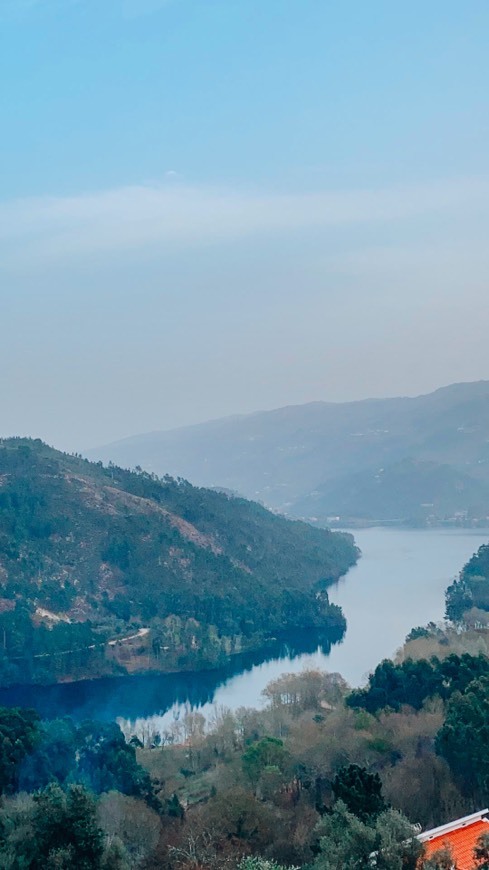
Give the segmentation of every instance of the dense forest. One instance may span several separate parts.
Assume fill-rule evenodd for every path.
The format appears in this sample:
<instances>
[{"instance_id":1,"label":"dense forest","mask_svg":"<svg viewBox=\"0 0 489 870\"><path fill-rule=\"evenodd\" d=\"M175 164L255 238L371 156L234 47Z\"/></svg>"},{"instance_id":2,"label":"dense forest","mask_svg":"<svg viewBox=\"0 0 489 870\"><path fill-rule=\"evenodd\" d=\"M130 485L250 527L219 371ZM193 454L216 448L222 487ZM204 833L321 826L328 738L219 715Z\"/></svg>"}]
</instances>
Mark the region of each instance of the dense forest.
<instances>
[{"instance_id":1,"label":"dense forest","mask_svg":"<svg viewBox=\"0 0 489 870\"><path fill-rule=\"evenodd\" d=\"M40 442L26 439L6 439L0 442L0 685L31 681L46 682L152 669L175 670L220 665L233 653L262 646L271 638L296 628L344 629L346 623L340 609L329 603L326 587L347 571L359 555L352 538L284 519L251 502L214 491L196 488L184 480L160 479L139 469L133 472L60 453Z\"/></svg>"},{"instance_id":2,"label":"dense forest","mask_svg":"<svg viewBox=\"0 0 489 870\"><path fill-rule=\"evenodd\" d=\"M447 618L458 623L484 626L489 623L489 544L481 546L464 567L459 576L449 587L446 594L446 610Z\"/></svg>"},{"instance_id":3,"label":"dense forest","mask_svg":"<svg viewBox=\"0 0 489 870\"><path fill-rule=\"evenodd\" d=\"M373 867L389 870L440 870L449 866L447 854L424 861L417 832L485 806L488 800L489 764L486 750L489 725L489 661L485 656L449 656L443 661L381 662L364 690L351 692L341 676L313 671L282 675L266 687L263 710L215 708L209 720L191 709L161 734L144 729L123 735L118 725L62 720L41 721L33 710L0 709L0 866L4 868L85 868L89 870L284 870L344 870ZM473 868L487 868L489 842L482 841Z\"/></svg>"}]
</instances>

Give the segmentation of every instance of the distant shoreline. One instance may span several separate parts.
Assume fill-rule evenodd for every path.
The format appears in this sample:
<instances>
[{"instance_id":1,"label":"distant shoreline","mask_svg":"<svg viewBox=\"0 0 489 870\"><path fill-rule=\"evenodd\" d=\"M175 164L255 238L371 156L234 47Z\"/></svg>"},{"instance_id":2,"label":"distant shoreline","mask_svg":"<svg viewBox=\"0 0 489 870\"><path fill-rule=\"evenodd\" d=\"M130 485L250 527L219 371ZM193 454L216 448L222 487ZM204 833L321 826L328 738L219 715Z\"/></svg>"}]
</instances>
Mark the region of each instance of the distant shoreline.
<instances>
[{"instance_id":1,"label":"distant shoreline","mask_svg":"<svg viewBox=\"0 0 489 870\"><path fill-rule=\"evenodd\" d=\"M489 517L471 521L452 520L427 522L410 521L405 519L382 520L377 519L353 518L342 518L334 522L312 518L299 518L303 521L307 522L316 527L330 529L334 531L353 531L357 529L362 529L379 527L386 528L395 528L404 530L439 529L484 530L489 528Z\"/></svg>"}]
</instances>

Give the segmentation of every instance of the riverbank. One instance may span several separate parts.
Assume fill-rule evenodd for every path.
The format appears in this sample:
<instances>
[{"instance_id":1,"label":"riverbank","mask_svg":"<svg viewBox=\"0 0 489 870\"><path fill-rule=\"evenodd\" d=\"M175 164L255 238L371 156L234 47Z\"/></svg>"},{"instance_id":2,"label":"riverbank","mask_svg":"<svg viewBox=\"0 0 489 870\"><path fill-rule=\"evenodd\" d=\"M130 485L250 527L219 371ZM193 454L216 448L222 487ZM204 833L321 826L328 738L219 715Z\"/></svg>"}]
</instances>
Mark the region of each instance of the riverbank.
<instances>
[{"instance_id":1,"label":"riverbank","mask_svg":"<svg viewBox=\"0 0 489 870\"><path fill-rule=\"evenodd\" d=\"M361 517L339 517L322 520L312 517L303 519L312 525L322 528L328 528L334 531L341 531L352 532L358 530L377 528L395 529L407 531L414 530L474 530L478 531L487 529L488 517L464 519L459 517L450 517L446 519L431 518L425 521L398 519L387 520L383 519L369 519Z\"/></svg>"},{"instance_id":2,"label":"riverbank","mask_svg":"<svg viewBox=\"0 0 489 870\"><path fill-rule=\"evenodd\" d=\"M445 591L449 583L479 546L489 540L489 532L371 529L358 532L357 539L363 558L344 578L329 589L331 600L342 606L349 622L343 639L322 644L308 632L298 633L292 641L261 652L240 653L224 667L175 673L122 676L45 687L35 686L0 690L0 704L34 706L43 715L69 715L107 720L119 718L131 721L178 716L186 707L210 710L213 705L235 708L242 706L261 706L261 693L267 684L285 672L299 672L306 668L341 673L352 686L362 685L367 674L383 658L393 656L412 627L443 619Z\"/></svg>"},{"instance_id":3,"label":"riverbank","mask_svg":"<svg viewBox=\"0 0 489 870\"><path fill-rule=\"evenodd\" d=\"M64 677L56 681L19 682L0 686L0 695L12 693L20 695L34 691L86 684L98 685L103 682L109 684L114 681L120 680L131 681L148 676L176 679L181 675L220 674L226 673L233 674L275 657L289 654L292 649L295 655L309 649L314 650L319 647L329 651L332 645L340 643L346 629L346 623L344 627L332 626L321 629L313 626L286 632L277 637L270 637L263 643L230 653L213 666L203 661L200 667L194 665L186 668L163 668L150 654L148 645L150 641L150 630L144 628L129 636L111 640L82 649L58 653L54 655L69 655L86 653L98 649L109 649L114 656L124 651L133 668L124 668L119 664L119 670L86 674L81 673L74 678ZM130 651L131 644L144 644L135 652Z\"/></svg>"}]
</instances>

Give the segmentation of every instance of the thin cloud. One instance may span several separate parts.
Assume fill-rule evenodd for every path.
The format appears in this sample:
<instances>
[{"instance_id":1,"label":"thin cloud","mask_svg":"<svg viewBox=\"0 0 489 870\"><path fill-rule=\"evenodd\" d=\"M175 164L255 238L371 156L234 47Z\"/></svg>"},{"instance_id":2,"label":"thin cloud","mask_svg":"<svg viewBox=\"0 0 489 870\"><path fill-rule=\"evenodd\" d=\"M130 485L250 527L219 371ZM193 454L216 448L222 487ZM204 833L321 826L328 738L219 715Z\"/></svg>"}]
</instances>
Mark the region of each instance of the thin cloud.
<instances>
[{"instance_id":1,"label":"thin cloud","mask_svg":"<svg viewBox=\"0 0 489 870\"><path fill-rule=\"evenodd\" d=\"M485 209L489 193L489 177L458 179L423 185L387 189L323 192L312 194L284 194L190 186L182 183L125 187L72 197L44 197L0 203L0 251L5 264L23 269L25 263L62 262L92 254L125 253L132 250L189 248L200 245L219 244L246 237L282 236L308 230L383 224L428 215L455 216Z\"/></svg>"}]
</instances>

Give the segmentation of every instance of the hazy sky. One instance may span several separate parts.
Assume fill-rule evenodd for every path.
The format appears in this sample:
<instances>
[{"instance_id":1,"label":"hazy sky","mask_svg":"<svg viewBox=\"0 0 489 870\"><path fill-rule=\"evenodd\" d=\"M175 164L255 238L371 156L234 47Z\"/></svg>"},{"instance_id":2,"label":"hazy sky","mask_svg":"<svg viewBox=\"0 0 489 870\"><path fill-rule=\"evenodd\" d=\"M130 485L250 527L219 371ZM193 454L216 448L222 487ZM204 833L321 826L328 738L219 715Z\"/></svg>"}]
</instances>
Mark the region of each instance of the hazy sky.
<instances>
[{"instance_id":1,"label":"hazy sky","mask_svg":"<svg viewBox=\"0 0 489 870\"><path fill-rule=\"evenodd\" d=\"M333 400L425 392L453 381L489 378L489 0L169 0L0 0L0 434L31 434L68 450L78 450L131 434L190 423L222 415L320 399Z\"/></svg>"}]
</instances>

